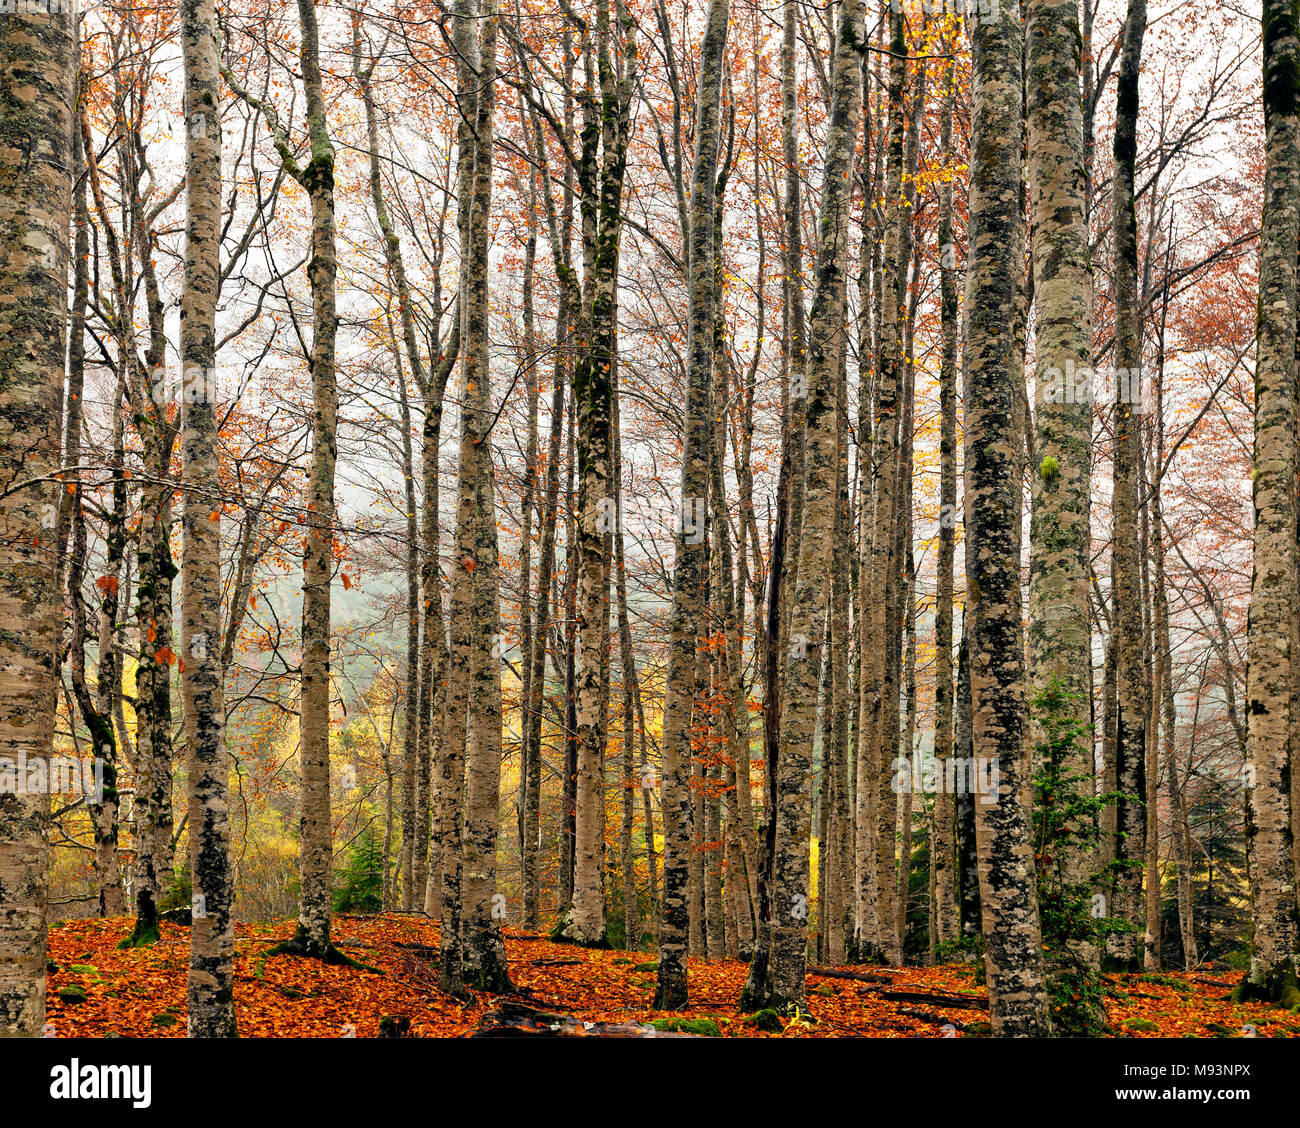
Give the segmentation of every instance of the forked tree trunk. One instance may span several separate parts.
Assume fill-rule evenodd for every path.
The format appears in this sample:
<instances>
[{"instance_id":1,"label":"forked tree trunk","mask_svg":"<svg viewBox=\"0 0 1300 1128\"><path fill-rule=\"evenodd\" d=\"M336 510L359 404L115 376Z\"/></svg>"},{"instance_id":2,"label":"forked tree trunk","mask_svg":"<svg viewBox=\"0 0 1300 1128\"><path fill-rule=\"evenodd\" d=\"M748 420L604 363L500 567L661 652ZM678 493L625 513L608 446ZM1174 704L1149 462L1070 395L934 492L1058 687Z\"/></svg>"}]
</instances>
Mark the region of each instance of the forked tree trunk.
<instances>
[{"instance_id":1,"label":"forked tree trunk","mask_svg":"<svg viewBox=\"0 0 1300 1128\"><path fill-rule=\"evenodd\" d=\"M603 767L607 734L610 537L617 513L617 500L612 496L611 423L617 328L615 323L624 177L630 140L631 97L637 80L637 52L634 26L620 2L618 6L619 61L616 68L610 45L614 37L608 0L598 0L596 16L595 51L600 90L599 100L589 91L584 103L582 162L578 175L586 212L589 198L598 205L594 215L584 215L584 232L594 222L594 240L589 259L593 275L583 282L592 299L589 317L590 348L579 350L573 376L573 393L579 409L578 621L577 716L578 766L576 782L573 903L561 936L585 946L605 944L604 866L605 796ZM597 163L597 140L602 152Z\"/></svg>"},{"instance_id":2,"label":"forked tree trunk","mask_svg":"<svg viewBox=\"0 0 1300 1128\"><path fill-rule=\"evenodd\" d=\"M103 772L102 792L87 801L94 837L96 889L100 916L120 916L126 910L118 860L118 820L121 802L117 788L117 741L112 713L121 696L121 660L115 638L119 601L119 588L126 545L127 486L122 471L124 456L123 382L119 379L115 390L110 461L112 504L103 517L105 549L104 578L96 583L99 594L96 636L96 688L92 695L85 678L86 600L82 589L86 568L86 528L82 480L79 469L82 442L85 363L85 330L89 291L89 218L83 142L80 129L73 128L73 161L79 177L74 196L74 292L68 332L68 370L63 466L68 469L71 493L60 496L59 551L64 554L68 522L73 530L66 589L71 608L73 634L70 657L73 690L89 734L94 755Z\"/></svg>"},{"instance_id":3,"label":"forked tree trunk","mask_svg":"<svg viewBox=\"0 0 1300 1128\"><path fill-rule=\"evenodd\" d=\"M452 645L449 657L448 724L444 732L444 763L455 756L464 724L463 833L457 834L461 820L460 786L444 772L442 784L453 784L443 795L442 981L446 991L462 994L464 984L496 992L510 990L501 926L505 896L497 892L495 863L502 747L502 698L498 552L491 445L488 280L488 244L492 170L493 122L499 14L494 0L479 7L465 1L456 7L455 38L460 55L458 81L462 110L472 107L468 129L462 129L459 178L467 193L462 197L465 258L462 274L463 343L461 435L452 595Z\"/></svg>"}]
</instances>

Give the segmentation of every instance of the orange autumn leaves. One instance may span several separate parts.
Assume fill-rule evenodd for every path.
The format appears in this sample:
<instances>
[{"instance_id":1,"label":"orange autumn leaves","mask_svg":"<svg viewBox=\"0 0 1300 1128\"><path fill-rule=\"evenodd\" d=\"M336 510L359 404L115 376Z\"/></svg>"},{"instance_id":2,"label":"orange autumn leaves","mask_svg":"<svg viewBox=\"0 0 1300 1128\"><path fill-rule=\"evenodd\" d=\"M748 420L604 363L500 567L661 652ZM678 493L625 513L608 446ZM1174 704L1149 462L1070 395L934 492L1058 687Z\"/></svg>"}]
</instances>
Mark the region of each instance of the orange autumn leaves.
<instances>
[{"instance_id":1,"label":"orange autumn leaves","mask_svg":"<svg viewBox=\"0 0 1300 1128\"><path fill-rule=\"evenodd\" d=\"M584 950L507 928L506 945L516 992L531 1007L595 1022L628 1023L680 1018L710 1019L722 1037L942 1037L987 1035L987 1012L976 1008L986 995L969 966L948 965L931 968L869 969L870 982L809 974L807 999L816 1023L782 1021L779 1029L762 1030L735 1008L748 969L744 962L689 960L692 1010L676 1016L652 1009L655 976L652 953ZM436 991L436 969L427 962L438 948L438 924L409 916L356 917L339 914L334 937L344 951L376 972L263 953L292 931L292 923L236 927L235 994L240 1034L255 1037L374 1037L384 1017L408 1016L412 1034L423 1038L469 1035L498 1002L484 993L463 1006ZM126 919L91 919L57 924L49 936L48 1031L53 1037L184 1037L189 949L187 929L163 923L161 943L151 949L117 950L116 943L131 930ZM1226 998L1240 972L1209 970L1202 973L1110 976L1106 1010L1117 1037L1294 1037L1300 1034L1300 1017L1256 1004L1237 1005Z\"/></svg>"}]
</instances>

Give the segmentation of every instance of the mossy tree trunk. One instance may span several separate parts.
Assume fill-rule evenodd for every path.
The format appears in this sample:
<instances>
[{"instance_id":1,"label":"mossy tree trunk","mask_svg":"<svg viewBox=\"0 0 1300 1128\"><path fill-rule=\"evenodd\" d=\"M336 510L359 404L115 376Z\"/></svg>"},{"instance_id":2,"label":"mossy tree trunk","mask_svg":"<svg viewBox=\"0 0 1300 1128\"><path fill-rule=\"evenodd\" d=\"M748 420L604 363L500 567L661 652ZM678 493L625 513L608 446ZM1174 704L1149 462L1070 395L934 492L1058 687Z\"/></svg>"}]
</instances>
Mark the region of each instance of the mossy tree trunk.
<instances>
[{"instance_id":1,"label":"mossy tree trunk","mask_svg":"<svg viewBox=\"0 0 1300 1128\"><path fill-rule=\"evenodd\" d=\"M592 271L584 280L584 292L590 295L590 310L585 318L590 348L579 349L573 373L573 394L578 413L578 648L576 677L578 762L576 782L573 903L562 936L583 946L605 944L604 858L605 810L604 762L607 737L610 538L618 509L613 490L611 419L617 344L616 309L624 182L630 136L632 94L637 81L637 49L634 23L620 0L614 21L609 0L598 0L594 31L583 23L584 56L594 57L599 96L590 84L581 100L585 117L578 177L584 212L584 240L592 239L583 263Z\"/></svg>"},{"instance_id":2,"label":"mossy tree trunk","mask_svg":"<svg viewBox=\"0 0 1300 1128\"><path fill-rule=\"evenodd\" d=\"M1019 569L1021 545L1020 432L1017 428L1017 333L1018 291L1024 267L1020 200L1023 162L1022 41L1019 0L1004 1L995 15L973 20L973 92L964 363L966 382L965 476L967 613L970 617L970 670L974 755L996 766L998 785L994 802L974 801L986 969L993 1031L996 1036L1042 1036L1050 1031L1044 980L1029 812L1022 801L1025 728L1025 671Z\"/></svg>"},{"instance_id":3,"label":"mossy tree trunk","mask_svg":"<svg viewBox=\"0 0 1300 1128\"><path fill-rule=\"evenodd\" d=\"M6 187L0 199L0 451L8 486L0 500L0 646L3 658L0 686L0 756L44 767L50 753L55 719L54 654L59 643L57 514L61 447L60 406L64 375L66 293L72 166L70 147L77 54L74 15L67 9L61 14L10 14L0 21L0 179ZM49 794L18 789L0 796L0 1036L39 1036L45 1023Z\"/></svg>"},{"instance_id":4,"label":"mossy tree trunk","mask_svg":"<svg viewBox=\"0 0 1300 1128\"><path fill-rule=\"evenodd\" d=\"M188 1030L190 1037L228 1037L237 1033L234 1006L234 895L230 848L229 758L225 740L225 711L220 650L222 597L217 403L211 394L184 397L181 436L183 459L182 684L188 752L188 815L192 896L191 956L188 984ZM181 315L181 359L185 373L212 374L216 364L215 317L220 288L221 138L218 53L214 0L182 0L180 13L185 85L186 157L186 233ZM216 382L210 377L198 386L211 390Z\"/></svg>"},{"instance_id":5,"label":"mossy tree trunk","mask_svg":"<svg viewBox=\"0 0 1300 1128\"><path fill-rule=\"evenodd\" d=\"M1036 328L1035 456L1040 460L1031 477L1029 632L1030 694L1037 695L1055 680L1064 686L1070 718L1082 727L1088 726L1092 651L1089 594L1091 543L1090 510L1092 399L1082 381L1091 364L1092 278L1085 195L1082 110L1076 84L1081 65L1078 0L1027 0L1025 7L1028 182ZM1080 842L1065 860L1066 880L1083 884L1097 871L1096 852ZM1061 769L1091 791L1092 756L1090 743L1078 742L1076 754Z\"/></svg>"}]
</instances>

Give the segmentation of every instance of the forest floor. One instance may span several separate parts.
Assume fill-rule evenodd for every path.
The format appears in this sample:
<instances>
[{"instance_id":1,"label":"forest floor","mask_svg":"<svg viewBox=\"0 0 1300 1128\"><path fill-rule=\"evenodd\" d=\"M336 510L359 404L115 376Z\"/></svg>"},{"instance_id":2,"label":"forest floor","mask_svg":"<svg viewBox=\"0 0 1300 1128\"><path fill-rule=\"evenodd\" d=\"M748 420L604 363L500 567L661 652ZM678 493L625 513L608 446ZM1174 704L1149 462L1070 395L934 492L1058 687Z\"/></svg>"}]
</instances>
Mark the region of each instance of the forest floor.
<instances>
[{"instance_id":1,"label":"forest floor","mask_svg":"<svg viewBox=\"0 0 1300 1128\"><path fill-rule=\"evenodd\" d=\"M761 1031L736 1009L748 966L740 961L689 960L690 1011L683 1016L652 1010L655 975L652 953L579 949L506 928L506 949L516 994L508 1001L587 1022L671 1024L679 1018L710 1019L723 1037L927 1037L987 1035L987 997L970 964L896 970L871 967L829 969L867 978L848 978L809 973L807 999L816 1022L785 1022L780 1030ZM264 953L274 943L292 935L292 922L237 926L235 995L240 1034L255 1037L374 1037L385 1016L408 1016L412 1035L424 1037L469 1035L507 1000L477 992L472 1003L463 1005L437 991L438 924L413 915L337 916L333 936L340 949L374 971ZM189 929L163 923L161 943L146 949L118 950L132 923L126 919L88 919L60 923L50 931L48 1033L57 1037L184 1037ZM1300 1017L1256 1004L1236 1005L1226 998L1243 973L1218 967L1193 974L1110 975L1107 1007L1111 1026L1120 1037L1238 1037L1253 1030L1260 1037L1300 1037Z\"/></svg>"}]
</instances>

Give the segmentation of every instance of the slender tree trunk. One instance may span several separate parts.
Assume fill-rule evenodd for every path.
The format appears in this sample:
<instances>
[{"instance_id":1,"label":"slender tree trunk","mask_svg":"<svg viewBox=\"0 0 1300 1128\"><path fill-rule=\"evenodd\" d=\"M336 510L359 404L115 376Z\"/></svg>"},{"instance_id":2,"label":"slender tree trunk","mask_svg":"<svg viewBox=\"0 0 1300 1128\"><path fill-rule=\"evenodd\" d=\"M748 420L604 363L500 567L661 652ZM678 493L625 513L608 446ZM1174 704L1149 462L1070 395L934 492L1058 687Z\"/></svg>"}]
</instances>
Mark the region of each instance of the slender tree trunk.
<instances>
[{"instance_id":1,"label":"slender tree trunk","mask_svg":"<svg viewBox=\"0 0 1300 1128\"><path fill-rule=\"evenodd\" d=\"M307 523L303 569L301 732L301 903L295 945L305 954L324 958L330 949L333 850L330 792L330 589L333 575L334 495L338 399L335 370L335 282L334 151L328 135L316 15L312 0L298 0L301 35L300 60L304 82L311 158L299 178L309 195L312 215L311 256L308 271L312 291L313 329L310 363L313 389L312 451L307 490Z\"/></svg>"},{"instance_id":2,"label":"slender tree trunk","mask_svg":"<svg viewBox=\"0 0 1300 1128\"><path fill-rule=\"evenodd\" d=\"M188 817L193 904L188 999L188 1030L190 1037L229 1037L237 1033L234 1005L234 889L230 856L229 763L224 734L225 711L219 641L221 636L220 505L214 486L219 480L217 407L210 397L186 397L182 410L183 491L182 678L188 752ZM218 50L214 0L181 0L181 34L184 57L186 137L186 233L180 357L187 373L212 374L216 363L215 317L220 288L221 142ZM211 377L199 386L213 387Z\"/></svg>"},{"instance_id":3,"label":"slender tree trunk","mask_svg":"<svg viewBox=\"0 0 1300 1128\"><path fill-rule=\"evenodd\" d=\"M85 679L86 604L82 588L86 565L86 526L80 470L69 469L71 495L60 495L59 553L64 554L68 520L72 528L72 549L68 563L67 593L72 610L73 636L70 657L74 693L87 727L98 766L102 764L102 789L86 803L93 828L99 916L121 916L125 909L118 858L118 823L120 800L117 788L117 741L112 714L121 694L121 661L115 638L119 599L119 588L126 545L127 484L122 472L124 459L123 382L119 377L112 416L112 506L104 516L105 564L102 579L98 581L96 688L92 696ZM68 333L68 380L63 464L66 469L80 466L85 368L85 331L89 284L89 214L87 205L86 165L80 128L72 129L73 160L79 176L74 195L74 291Z\"/></svg>"},{"instance_id":4,"label":"slender tree trunk","mask_svg":"<svg viewBox=\"0 0 1300 1128\"><path fill-rule=\"evenodd\" d=\"M830 734L828 759L831 773L829 793L828 886L824 903L827 909L823 926L827 939L827 960L842 964L852 937L852 914L848 899L852 889L854 849L848 787L848 745L850 702L849 671L850 625L849 613L852 546L852 513L848 482L848 443L847 350L842 342L839 350L836 475L836 505L834 515L833 554L829 618L831 710L828 727Z\"/></svg>"},{"instance_id":5,"label":"slender tree trunk","mask_svg":"<svg viewBox=\"0 0 1300 1128\"><path fill-rule=\"evenodd\" d=\"M657 982L654 1005L657 1009L678 1010L687 1006L686 946L689 925L688 880L691 847L689 775L697 640L704 627L700 598L705 576L703 541L710 447L708 407L714 337L714 193L718 156L721 85L728 24L728 0L710 0L700 54L695 133L696 148L690 198L687 404L685 409L680 507L676 531L668 668L666 676L662 731L664 767L661 794L665 842L664 873Z\"/></svg>"},{"instance_id":6,"label":"slender tree trunk","mask_svg":"<svg viewBox=\"0 0 1300 1128\"><path fill-rule=\"evenodd\" d=\"M938 537L935 625L935 739L936 774L946 779L947 761L952 757L954 732L953 679L954 562L957 518L957 379L959 296L957 255L953 223L953 185L947 178L940 186L940 214L939 218L941 351L940 374L940 511ZM960 916L956 894L955 821L956 797L945 787L939 787L935 796L934 867L936 945L950 944L960 936ZM953 161L953 124L956 89L955 69L951 60L945 64L940 140L946 166ZM950 40L953 50L957 47L955 34Z\"/></svg>"},{"instance_id":7,"label":"slender tree trunk","mask_svg":"<svg viewBox=\"0 0 1300 1128\"><path fill-rule=\"evenodd\" d=\"M617 505L615 526L613 532L613 564L615 571L620 656L622 665L623 694L621 750L622 798L619 848L624 915L624 946L634 950L640 946L641 917L636 885L633 842L637 794L645 785L636 776L635 762L637 730L635 712L638 683L627 596L627 580L622 521L623 473L620 412L617 384L618 369L616 365L613 405L613 447L614 493ZM646 831L652 849L653 827Z\"/></svg>"},{"instance_id":8,"label":"slender tree trunk","mask_svg":"<svg viewBox=\"0 0 1300 1128\"><path fill-rule=\"evenodd\" d=\"M565 388L570 362L569 337L580 300L576 275L570 262L572 214L571 167L565 169L565 203L557 218L540 121L533 119L531 136L547 220L547 228L556 274L560 282L554 333L555 345L546 484L538 572L538 602L533 633L531 695L526 714L528 761L524 768L529 777L524 817L524 833L529 845L524 857L525 926L534 930L540 926L539 826L540 822L541 748L547 640L551 624L551 590L554 571L562 440L565 429ZM565 138L568 142L569 100L566 94ZM566 47L566 66L572 68L571 51ZM569 839L561 834L562 851ZM571 32L566 29L566 45Z\"/></svg>"},{"instance_id":9,"label":"slender tree trunk","mask_svg":"<svg viewBox=\"0 0 1300 1128\"><path fill-rule=\"evenodd\" d=\"M960 917L960 936L964 941L973 940L981 934L981 902L975 820L976 800L972 789L965 789L956 796L956 879ZM954 752L956 757L970 764L973 753L973 724L970 676L970 649L964 616L963 628L958 650Z\"/></svg>"},{"instance_id":10,"label":"slender tree trunk","mask_svg":"<svg viewBox=\"0 0 1300 1128\"><path fill-rule=\"evenodd\" d=\"M431 679L432 662L428 672L421 670L421 653L431 652L440 641L431 641L422 648L420 640L421 544L418 533L409 401L398 359L402 427L403 475L407 531L407 629L402 782L401 909L411 911L420 890L418 880L425 854L425 842L416 856L418 779L428 779L428 709L423 706L429 688L422 680L422 673ZM383 198L376 113L370 82L376 60L362 65L359 14L353 13L354 72L362 92L366 118L371 197L381 234L389 280L397 297L403 342L416 386L427 395L428 377L417 345L413 303L405 273L400 244ZM436 530L436 450L434 446L434 514ZM436 586L432 598L441 604Z\"/></svg>"},{"instance_id":11,"label":"slender tree trunk","mask_svg":"<svg viewBox=\"0 0 1300 1128\"><path fill-rule=\"evenodd\" d=\"M520 753L517 818L521 873L530 867L526 855L532 853L532 868L536 870L538 845L536 832L529 836L527 827L531 798L529 788L539 782L540 776L532 771L531 764L540 755L529 744L532 737L527 711L532 701L534 612L532 582L532 544L534 532L534 514L540 512L538 481L540 385L534 302L537 248L537 175L535 167L530 166L522 289L523 353L521 361L524 370L527 424L521 518L519 569L519 633L520 667L519 709ZM528 124L521 105L521 127L527 137Z\"/></svg>"},{"instance_id":12,"label":"slender tree trunk","mask_svg":"<svg viewBox=\"0 0 1300 1128\"><path fill-rule=\"evenodd\" d=\"M1112 617L1117 666L1116 787L1121 797L1116 802L1117 859L1124 864L1114 883L1110 915L1140 927L1143 915L1141 896L1146 832L1146 727L1148 716L1143 650L1138 491L1141 432L1141 323L1138 294L1138 253L1134 195L1139 66L1146 23L1146 0L1130 0L1124 30L1118 81L1112 203L1115 255L1116 370L1115 374ZM1137 932L1113 934L1108 945L1109 954L1124 968L1137 971Z\"/></svg>"},{"instance_id":13,"label":"slender tree trunk","mask_svg":"<svg viewBox=\"0 0 1300 1128\"><path fill-rule=\"evenodd\" d=\"M807 469L796 585L790 613L774 816L776 824L772 869L769 952L762 965L763 979L755 979L760 960L756 954L742 1003L746 1007L768 1006L793 1012L805 1011L804 990L808 920L812 744L816 724L817 680L823 643L818 629L827 613L836 506L839 500L837 476L838 374L846 295L848 219L861 92L862 11L858 0L843 0L837 31L822 203L819 221L816 287L809 323L808 354L804 374Z\"/></svg>"},{"instance_id":14,"label":"slender tree trunk","mask_svg":"<svg viewBox=\"0 0 1300 1128\"><path fill-rule=\"evenodd\" d=\"M1044 981L1029 813L1021 802L1025 726L1024 673L1019 566L1021 539L1019 456L1022 441L1014 426L1018 393L1014 386L1018 276L1023 272L1023 232L1019 206L1023 149L1022 42L1018 0L1004 0L996 17L973 20L973 93L964 369L966 380L965 464L968 610L972 617L971 666L974 755L998 770L995 802L974 802L991 1022L995 1036L1044 1036L1050 1029Z\"/></svg>"},{"instance_id":15,"label":"slender tree trunk","mask_svg":"<svg viewBox=\"0 0 1300 1128\"><path fill-rule=\"evenodd\" d=\"M896 630L898 522L900 486L899 403L902 381L902 304L910 256L911 214L901 206L906 120L903 96L907 67L907 47L901 7L890 13L889 123L885 177L884 278L877 295L880 302L878 368L873 435L874 502L875 506L870 569L872 587L869 602L871 657L869 673L864 676L869 711L864 727L869 731L874 769L867 786L876 788L873 835L875 882L867 891L867 922L875 928L859 940L859 958L897 961L893 939L897 797L891 785L898 744L897 669L893 659Z\"/></svg>"},{"instance_id":16,"label":"slender tree trunk","mask_svg":"<svg viewBox=\"0 0 1300 1128\"><path fill-rule=\"evenodd\" d=\"M1161 754L1169 791L1172 848L1176 877L1180 932L1185 970L1193 971L1199 962L1194 925L1191 858L1187 849L1185 796L1178 769L1176 749L1177 715L1173 677L1161 494L1164 462L1163 362L1157 372L1155 430L1155 474L1151 489L1155 646L1159 675L1161 714Z\"/></svg>"},{"instance_id":17,"label":"slender tree trunk","mask_svg":"<svg viewBox=\"0 0 1300 1128\"><path fill-rule=\"evenodd\" d=\"M498 10L494 0L486 0L476 11L464 2L456 8L456 41L469 56L461 62L460 91L473 93L472 134L459 159L471 162L472 173L462 290L464 339L461 432L457 512L457 560L454 568L451 666L466 671L455 679L464 697L448 696L449 709L468 712L464 760L464 838L454 833L455 816L442 845L443 854L461 853L460 874L449 884L444 861L442 948L444 964L460 965L464 983L497 993L510 990L501 926L505 896L497 892L495 862L502 748L502 697L498 551L490 429L493 417L490 404L488 247L494 136L492 120L497 69ZM463 948L459 960L449 949L462 947L448 901L453 894L463 897ZM453 746L446 744L443 756L450 758ZM443 804L456 801L457 788Z\"/></svg>"}]
</instances>

